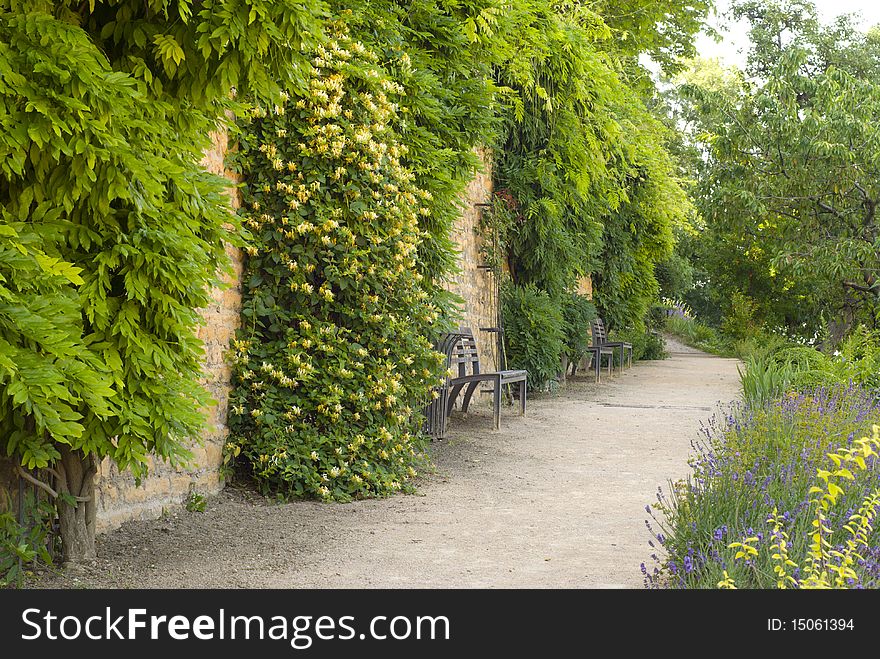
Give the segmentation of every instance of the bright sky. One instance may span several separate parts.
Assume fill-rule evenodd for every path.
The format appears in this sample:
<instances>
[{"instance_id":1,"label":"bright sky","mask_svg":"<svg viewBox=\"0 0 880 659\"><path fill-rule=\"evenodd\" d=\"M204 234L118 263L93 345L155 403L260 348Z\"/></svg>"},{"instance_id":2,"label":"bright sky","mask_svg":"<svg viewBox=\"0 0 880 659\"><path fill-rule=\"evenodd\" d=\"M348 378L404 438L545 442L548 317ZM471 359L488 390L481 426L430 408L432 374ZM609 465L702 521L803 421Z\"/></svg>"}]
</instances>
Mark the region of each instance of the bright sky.
<instances>
[{"instance_id":1,"label":"bright sky","mask_svg":"<svg viewBox=\"0 0 880 659\"><path fill-rule=\"evenodd\" d=\"M721 29L725 22L721 15L728 7L728 0L717 0L718 15L712 22L721 34L723 40L720 44L703 35L697 39L698 54L704 57L717 57L727 64L735 64L741 67L745 64L745 47L748 42L745 24L733 24L726 30ZM863 17L861 27L866 30L873 25L880 23L880 0L814 0L822 22L829 22L841 14L848 13L859 13Z\"/></svg>"}]
</instances>

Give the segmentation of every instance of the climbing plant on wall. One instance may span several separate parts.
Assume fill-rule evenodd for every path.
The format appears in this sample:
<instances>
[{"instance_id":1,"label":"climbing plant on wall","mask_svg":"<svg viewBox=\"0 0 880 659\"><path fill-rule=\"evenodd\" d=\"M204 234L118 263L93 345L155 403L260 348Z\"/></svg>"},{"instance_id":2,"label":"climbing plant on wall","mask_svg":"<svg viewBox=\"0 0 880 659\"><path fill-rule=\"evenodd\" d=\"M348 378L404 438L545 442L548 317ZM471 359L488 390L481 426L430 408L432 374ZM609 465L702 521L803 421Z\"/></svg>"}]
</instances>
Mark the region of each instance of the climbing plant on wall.
<instances>
[{"instance_id":1,"label":"climbing plant on wall","mask_svg":"<svg viewBox=\"0 0 880 659\"><path fill-rule=\"evenodd\" d=\"M415 476L420 452L420 406L425 404L432 386L438 384L443 361L428 341L441 312L424 288L416 257L426 233L420 226L431 216L432 194L414 184L415 174L402 164L408 148L399 140L401 83L386 72L376 53L352 37L341 21L328 27L329 41L312 52L312 74L304 96L286 98L273 107L255 106L240 133L241 165L247 185L244 198L246 228L250 231L244 280L243 326L234 345L235 387L231 400L231 450L245 455L254 478L266 488L290 495L340 500L388 494L401 489Z\"/></svg>"},{"instance_id":2,"label":"climbing plant on wall","mask_svg":"<svg viewBox=\"0 0 880 659\"><path fill-rule=\"evenodd\" d=\"M508 219L501 228L512 286L534 286L548 294L554 306L561 310L578 277L592 274L597 309L611 327L640 326L658 288L653 266L671 253L673 225L684 220L691 209L664 146L666 128L646 109L641 78L636 88L624 76L627 69L617 58L622 50L607 43L612 32L599 14L578 3L533 3L520 6L519 25L511 55L497 70L498 85L513 92L496 154L495 183L499 193L505 197ZM544 372L548 369L514 350L510 350L511 364ZM642 38L652 43L642 26Z\"/></svg>"},{"instance_id":3,"label":"climbing plant on wall","mask_svg":"<svg viewBox=\"0 0 880 659\"><path fill-rule=\"evenodd\" d=\"M231 218L223 181L199 165L211 131L230 102L230 92L272 94L279 79L294 87L305 63L299 51L303 36L317 31L314 3L270 0L96 0L89 2L0 0L0 345L0 446L24 468L43 468L53 479L38 485L58 499L65 561L94 558L95 493L93 479L99 460L106 458L142 477L152 456L174 461L187 459L186 443L200 434L207 397L199 385L202 350L195 332L218 270L224 263L224 226Z\"/></svg>"},{"instance_id":4,"label":"climbing plant on wall","mask_svg":"<svg viewBox=\"0 0 880 659\"><path fill-rule=\"evenodd\" d=\"M492 145L499 123L492 67L507 57L509 46L505 36L512 30L506 0L470 0L452 3L435 0L343 0L330 3L333 13L344 17L352 36L368 46L382 61L386 69L404 89L398 100L400 119L396 128L398 141L408 149L401 159L415 176L414 183L432 195L427 204L432 213L421 218L420 226L424 234L417 253L416 266L424 276L422 284L444 314L453 315L461 303L445 289L445 282L456 269L457 257L452 238L454 224L461 215L465 189L480 163L475 148Z\"/></svg>"},{"instance_id":5,"label":"climbing plant on wall","mask_svg":"<svg viewBox=\"0 0 880 659\"><path fill-rule=\"evenodd\" d=\"M461 2L371 0L330 3L330 13L345 23L344 34L337 28L317 56L319 71L328 73L326 53L333 52L333 72L344 79L342 104L350 103L337 124L353 150L358 123L381 92L393 106L383 125L382 143L395 146L393 161L375 160L374 175L390 177L389 189L363 177L333 179L332 174L340 164L295 152L284 156L297 170L272 170L258 147L271 141L279 151L309 139L311 105L321 100L319 80L304 95L293 91L283 115L268 113L243 128L242 157L248 192L261 208L245 207L247 224L264 214L263 177L281 177L292 185L299 177L322 176L322 195L295 209L305 217L335 213L340 226L364 236L382 235L395 220L382 207L402 189L411 190L419 204L406 197L393 203L400 212L416 211L418 225L393 239L413 241L405 273L395 274L398 263L389 261L391 253L376 249L345 255L372 269L369 278L334 293L321 309L302 307L302 289L277 295L276 263L261 252L248 255L243 326L253 326L252 312L258 317L254 331L243 330L238 349L251 363L257 354L283 361L289 349L307 357L317 373L312 381L344 388L340 422L324 416L322 385L309 394L309 385L289 391L275 390L273 406L294 405L303 415L280 432L247 416L257 403L248 381L238 378L232 407L235 435L226 455L242 452L249 469L266 488L295 495L338 499L385 494L407 484L418 461L418 412L437 380L436 356L424 352L426 343L454 323L462 302L448 291L447 281L457 268L452 229L462 210L463 192L479 164L476 147L491 144L497 125L492 67L505 56L503 2L496 0ZM321 242L271 238L252 227L254 249L299 250L298 265L314 257L314 272L335 286L335 274L324 267L338 257ZM327 322L338 324L341 346L357 343L356 349L317 350L306 334L307 345L285 349L278 337L285 331L300 332ZM391 407L374 410L373 380L386 378L380 371L395 365L406 378ZM260 306L270 279L273 299L285 312L266 326L261 326L264 311L274 318L275 311ZM377 217L368 221L358 215L361 203L378 204ZM358 453L367 463L353 468L349 444L359 435ZM352 57L343 62L335 49L342 42L359 45L344 48ZM351 381L340 381L335 372L339 368L359 374ZM394 317L393 323L368 321L372 312ZM266 469L265 464L281 452L285 465ZM418 316L423 305L430 305L430 323ZM374 363L376 346L390 350ZM365 315L361 294L366 294L371 313ZM364 78L363 66L379 78ZM358 158L355 151L344 151L344 157ZM362 198L352 207L354 190ZM389 451L385 432L394 437ZM370 352L368 361L357 350Z\"/></svg>"}]
</instances>

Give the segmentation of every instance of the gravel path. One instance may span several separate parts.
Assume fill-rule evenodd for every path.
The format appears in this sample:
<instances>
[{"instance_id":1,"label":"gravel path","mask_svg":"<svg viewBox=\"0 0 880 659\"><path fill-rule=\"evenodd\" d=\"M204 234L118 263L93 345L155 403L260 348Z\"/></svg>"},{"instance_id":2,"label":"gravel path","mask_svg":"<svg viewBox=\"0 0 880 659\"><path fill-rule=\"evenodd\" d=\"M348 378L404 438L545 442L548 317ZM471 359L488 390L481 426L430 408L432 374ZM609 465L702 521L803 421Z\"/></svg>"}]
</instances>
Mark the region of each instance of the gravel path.
<instances>
[{"instance_id":1,"label":"gravel path","mask_svg":"<svg viewBox=\"0 0 880 659\"><path fill-rule=\"evenodd\" d=\"M641 588L639 565L649 557L644 506L653 501L658 486L686 475L690 441L696 437L699 423L738 394L736 360L713 357L669 341L670 359L636 364L622 374L604 378L600 385L577 379L555 396L532 397L525 419L504 409L501 432L491 432L491 410L483 407L465 417L453 416L449 439L432 444L436 472L423 478L417 495L339 505L308 502L277 504L232 486L210 500L204 513L177 512L153 522L132 522L99 538L98 564L61 575L41 575L34 587L150 588L449 587L476 588L576 587Z\"/></svg>"}]
</instances>

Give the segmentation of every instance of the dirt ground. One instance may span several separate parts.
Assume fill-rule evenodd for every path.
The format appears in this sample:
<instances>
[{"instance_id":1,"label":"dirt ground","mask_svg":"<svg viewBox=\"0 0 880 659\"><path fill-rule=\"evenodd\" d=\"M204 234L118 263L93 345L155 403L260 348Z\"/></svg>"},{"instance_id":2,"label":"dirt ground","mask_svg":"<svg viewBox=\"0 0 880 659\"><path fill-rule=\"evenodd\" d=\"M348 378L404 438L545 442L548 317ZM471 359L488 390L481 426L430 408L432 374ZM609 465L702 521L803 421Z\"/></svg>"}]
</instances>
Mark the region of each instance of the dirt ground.
<instances>
[{"instance_id":1,"label":"dirt ground","mask_svg":"<svg viewBox=\"0 0 880 659\"><path fill-rule=\"evenodd\" d=\"M344 504L300 502L282 504L268 501L247 490L231 487L209 500L205 513L177 511L153 522L130 522L98 539L99 562L74 573L40 575L32 587L153 588L642 588L639 565L649 557L645 505L654 501L657 488L688 473L687 457L701 421L738 395L736 360L712 357L669 341L670 359L641 363L597 385L583 378L569 383L557 395L531 397L527 416L520 419L510 407L502 411L502 431L491 431L491 409L482 406L466 418L454 414L448 439L431 444L436 471L421 478L418 494Z\"/></svg>"}]
</instances>

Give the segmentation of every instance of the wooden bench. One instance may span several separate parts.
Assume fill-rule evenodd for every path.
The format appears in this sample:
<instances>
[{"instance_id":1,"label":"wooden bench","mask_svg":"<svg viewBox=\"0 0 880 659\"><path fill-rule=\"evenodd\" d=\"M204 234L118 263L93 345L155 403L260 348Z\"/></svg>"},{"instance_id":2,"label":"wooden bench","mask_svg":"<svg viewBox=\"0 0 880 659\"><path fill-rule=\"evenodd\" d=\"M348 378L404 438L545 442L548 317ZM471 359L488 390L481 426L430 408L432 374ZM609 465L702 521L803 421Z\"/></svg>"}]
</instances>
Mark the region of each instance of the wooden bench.
<instances>
[{"instance_id":1,"label":"wooden bench","mask_svg":"<svg viewBox=\"0 0 880 659\"><path fill-rule=\"evenodd\" d=\"M608 357L607 362L607 370L610 375L613 365L613 359L614 353L613 348L608 347L590 346L586 349L586 354L591 354L591 366L595 374L595 382L600 384L600 376L602 365L602 361L603 357ZM571 372L570 374L573 378L576 373L578 365L578 361L573 361L571 365Z\"/></svg>"},{"instance_id":2,"label":"wooden bench","mask_svg":"<svg viewBox=\"0 0 880 659\"><path fill-rule=\"evenodd\" d=\"M602 319L598 317L591 322L592 345L600 347L613 349L620 348L620 372L624 367L625 357L628 351L628 366L632 366L633 347L631 343L622 341L607 341L607 333Z\"/></svg>"},{"instance_id":3,"label":"wooden bench","mask_svg":"<svg viewBox=\"0 0 880 659\"><path fill-rule=\"evenodd\" d=\"M472 396L481 382L491 382L493 386L494 429L499 431L502 389L504 385L518 383L521 416L525 414L527 397L527 370L508 370L488 372L482 372L475 338L470 328L461 328L458 332L447 335L441 345L447 351L450 366L457 374L450 377L447 383L449 392L446 404L446 416L450 415L457 398L464 388L465 391L461 406L462 412L467 412Z\"/></svg>"}]
</instances>

